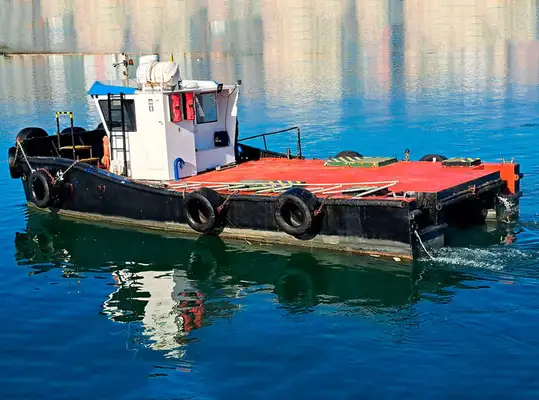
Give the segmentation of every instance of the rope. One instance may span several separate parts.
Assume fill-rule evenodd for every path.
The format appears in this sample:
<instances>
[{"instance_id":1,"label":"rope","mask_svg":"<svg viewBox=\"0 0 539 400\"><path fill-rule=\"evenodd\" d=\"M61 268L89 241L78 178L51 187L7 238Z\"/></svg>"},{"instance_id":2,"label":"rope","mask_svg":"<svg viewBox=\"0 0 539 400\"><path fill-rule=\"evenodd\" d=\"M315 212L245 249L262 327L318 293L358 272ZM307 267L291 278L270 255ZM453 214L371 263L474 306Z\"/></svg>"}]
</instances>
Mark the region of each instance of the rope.
<instances>
[{"instance_id":1,"label":"rope","mask_svg":"<svg viewBox=\"0 0 539 400\"><path fill-rule=\"evenodd\" d=\"M17 141L18 148L19 146L21 150L21 151L28 166L31 172L33 172L35 171L31 166L24 150L20 142Z\"/></svg>"},{"instance_id":2,"label":"rope","mask_svg":"<svg viewBox=\"0 0 539 400\"><path fill-rule=\"evenodd\" d=\"M66 173L75 165L79 162L79 160L75 160L65 171L61 172L59 172L57 180L61 182L63 179Z\"/></svg>"},{"instance_id":3,"label":"rope","mask_svg":"<svg viewBox=\"0 0 539 400\"><path fill-rule=\"evenodd\" d=\"M423 249L430 258L432 260L434 260L434 257L429 253L424 244L417 230L414 230L414 232L420 243Z\"/></svg>"}]
</instances>

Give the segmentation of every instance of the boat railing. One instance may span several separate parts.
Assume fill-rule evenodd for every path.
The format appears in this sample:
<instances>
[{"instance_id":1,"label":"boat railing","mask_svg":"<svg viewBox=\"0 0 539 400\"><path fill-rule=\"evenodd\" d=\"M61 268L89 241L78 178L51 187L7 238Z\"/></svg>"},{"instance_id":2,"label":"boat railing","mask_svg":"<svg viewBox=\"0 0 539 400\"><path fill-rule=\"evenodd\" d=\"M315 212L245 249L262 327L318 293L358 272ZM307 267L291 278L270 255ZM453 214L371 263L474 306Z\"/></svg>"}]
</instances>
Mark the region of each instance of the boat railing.
<instances>
[{"instance_id":1,"label":"boat railing","mask_svg":"<svg viewBox=\"0 0 539 400\"><path fill-rule=\"evenodd\" d=\"M294 131L296 131L297 143L297 147L298 157L302 157L301 140L301 133L299 127L293 127L277 131L259 134L239 139L238 142L249 140L262 137L263 138L264 146L265 151L268 151L266 137L269 136Z\"/></svg>"},{"instance_id":2,"label":"boat railing","mask_svg":"<svg viewBox=\"0 0 539 400\"><path fill-rule=\"evenodd\" d=\"M398 184L399 180L379 181L347 182L345 183L313 183L298 181L266 181L263 180L259 181L216 182L209 181L189 182L174 182L167 184L171 189L176 191L185 190L189 191L198 189L204 187L218 191L241 193L241 192L250 193L257 195L273 193L281 193L293 187L301 187L308 190L315 195L340 196L350 196L356 199L368 196L377 196L378 192L389 190Z\"/></svg>"}]
</instances>

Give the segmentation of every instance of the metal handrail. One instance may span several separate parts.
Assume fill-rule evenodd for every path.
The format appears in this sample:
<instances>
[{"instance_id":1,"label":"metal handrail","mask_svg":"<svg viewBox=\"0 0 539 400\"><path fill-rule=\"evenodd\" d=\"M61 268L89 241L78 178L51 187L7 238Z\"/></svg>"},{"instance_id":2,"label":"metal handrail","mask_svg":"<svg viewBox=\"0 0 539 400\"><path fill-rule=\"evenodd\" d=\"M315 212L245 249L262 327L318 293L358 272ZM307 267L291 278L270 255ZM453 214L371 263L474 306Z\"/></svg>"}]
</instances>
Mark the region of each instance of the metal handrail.
<instances>
[{"instance_id":1,"label":"metal handrail","mask_svg":"<svg viewBox=\"0 0 539 400\"><path fill-rule=\"evenodd\" d=\"M398 184L399 180L389 181L368 181L360 182L330 183L309 183L305 182L277 181L270 180L253 182L246 181L226 182L212 182L210 181L170 183L169 186L174 190L194 190L202 187L206 187L215 190L233 190L239 192L253 192L256 194L262 194L270 192L281 192L294 186L305 188L314 194L332 195L339 194L349 194L356 198L360 198L394 186ZM358 192L361 193L353 195Z\"/></svg>"},{"instance_id":2,"label":"metal handrail","mask_svg":"<svg viewBox=\"0 0 539 400\"><path fill-rule=\"evenodd\" d=\"M265 150L268 151L266 139L266 136L274 135L295 130L298 132L296 133L297 137L298 156L302 158L301 141L301 135L300 128L298 127L292 127L290 128L289 128L273 132L259 134L257 135L246 137L247 138L238 139L238 143L239 142L256 138L262 137L264 142Z\"/></svg>"}]
</instances>

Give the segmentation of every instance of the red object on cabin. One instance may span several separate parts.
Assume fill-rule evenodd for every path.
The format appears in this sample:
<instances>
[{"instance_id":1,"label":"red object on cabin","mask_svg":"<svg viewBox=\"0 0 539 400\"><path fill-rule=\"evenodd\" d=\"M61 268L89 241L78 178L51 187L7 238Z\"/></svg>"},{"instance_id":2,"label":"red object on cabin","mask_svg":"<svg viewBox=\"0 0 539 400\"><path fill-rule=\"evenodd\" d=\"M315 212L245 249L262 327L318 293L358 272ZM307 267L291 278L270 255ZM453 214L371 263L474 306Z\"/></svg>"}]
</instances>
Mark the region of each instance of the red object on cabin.
<instances>
[{"instance_id":1,"label":"red object on cabin","mask_svg":"<svg viewBox=\"0 0 539 400\"><path fill-rule=\"evenodd\" d=\"M171 94L170 97L170 105L171 117L171 121L175 123L183 121L182 120L181 98L180 94Z\"/></svg>"},{"instance_id":2,"label":"red object on cabin","mask_svg":"<svg viewBox=\"0 0 539 400\"><path fill-rule=\"evenodd\" d=\"M186 119L189 120L193 120L195 119L194 98L194 93L189 92L185 93L184 92L185 99Z\"/></svg>"}]
</instances>

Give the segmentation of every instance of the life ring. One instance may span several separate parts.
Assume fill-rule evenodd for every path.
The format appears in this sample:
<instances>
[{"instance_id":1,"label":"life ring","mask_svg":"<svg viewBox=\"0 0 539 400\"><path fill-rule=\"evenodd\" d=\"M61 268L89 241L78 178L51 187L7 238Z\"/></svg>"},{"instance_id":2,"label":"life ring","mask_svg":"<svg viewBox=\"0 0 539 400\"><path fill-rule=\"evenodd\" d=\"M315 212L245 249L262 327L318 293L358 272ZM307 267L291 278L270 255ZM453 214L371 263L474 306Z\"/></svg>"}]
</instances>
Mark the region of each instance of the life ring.
<instances>
[{"instance_id":1,"label":"life ring","mask_svg":"<svg viewBox=\"0 0 539 400\"><path fill-rule=\"evenodd\" d=\"M308 190L301 188L291 188L282 194L277 198L274 213L275 220L279 228L283 231L293 236L298 237L303 235L309 232L313 226L315 218L315 211L317 204L317 198Z\"/></svg>"},{"instance_id":2,"label":"life ring","mask_svg":"<svg viewBox=\"0 0 539 400\"><path fill-rule=\"evenodd\" d=\"M430 162L434 161L435 158L436 160L437 161L442 161L447 159L448 158L444 156L439 154L428 154L424 156L418 161L426 161Z\"/></svg>"},{"instance_id":3,"label":"life ring","mask_svg":"<svg viewBox=\"0 0 539 400\"><path fill-rule=\"evenodd\" d=\"M16 147L10 147L8 150L8 162L10 174L13 179L17 179L21 177L22 176L17 160L17 151Z\"/></svg>"},{"instance_id":4,"label":"life ring","mask_svg":"<svg viewBox=\"0 0 539 400\"><path fill-rule=\"evenodd\" d=\"M52 199L53 195L55 181L51 174L47 170L41 169L36 171L32 172L28 180L29 187L31 192L31 197L33 201L38 207L43 208L49 207L52 203Z\"/></svg>"},{"instance_id":5,"label":"life ring","mask_svg":"<svg viewBox=\"0 0 539 400\"><path fill-rule=\"evenodd\" d=\"M350 150L346 150L338 153L335 157L335 158L346 157L356 157L363 158L363 156L359 153L355 151Z\"/></svg>"},{"instance_id":6,"label":"life ring","mask_svg":"<svg viewBox=\"0 0 539 400\"><path fill-rule=\"evenodd\" d=\"M43 129L38 127L26 127L21 130L18 134L16 138L16 142L23 142L24 140L36 138L41 137L47 137L48 133Z\"/></svg>"},{"instance_id":7,"label":"life ring","mask_svg":"<svg viewBox=\"0 0 539 400\"><path fill-rule=\"evenodd\" d=\"M223 219L218 209L223 202L221 196L214 190L207 188L200 188L186 195L183 203L188 225L194 230L200 233L212 233L222 225Z\"/></svg>"}]
</instances>

